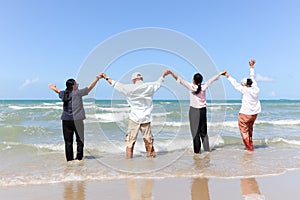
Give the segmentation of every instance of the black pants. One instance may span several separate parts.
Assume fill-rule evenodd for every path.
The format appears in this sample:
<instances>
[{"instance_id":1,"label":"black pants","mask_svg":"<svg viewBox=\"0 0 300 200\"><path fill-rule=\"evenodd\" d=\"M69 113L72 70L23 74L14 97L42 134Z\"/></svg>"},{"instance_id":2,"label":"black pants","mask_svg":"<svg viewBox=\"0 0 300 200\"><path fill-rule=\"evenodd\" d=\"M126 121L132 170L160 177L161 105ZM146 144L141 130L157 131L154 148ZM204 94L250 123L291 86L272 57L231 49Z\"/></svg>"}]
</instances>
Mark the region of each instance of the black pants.
<instances>
[{"instance_id":1,"label":"black pants","mask_svg":"<svg viewBox=\"0 0 300 200\"><path fill-rule=\"evenodd\" d=\"M196 108L190 107L189 114L190 127L193 139L194 154L195 153L200 153L201 151L201 143L200 138L201 138L203 145L204 151L210 151L209 146L209 142L207 132L207 112L206 107L198 109L199 108Z\"/></svg>"},{"instance_id":2,"label":"black pants","mask_svg":"<svg viewBox=\"0 0 300 200\"><path fill-rule=\"evenodd\" d=\"M73 136L75 132L77 147L77 155L75 159L82 160L83 156L84 138L84 127L83 120L74 120L76 121L70 120L63 120L62 123L64 140L65 144L65 153L67 161L69 161L74 160L73 147Z\"/></svg>"}]
</instances>

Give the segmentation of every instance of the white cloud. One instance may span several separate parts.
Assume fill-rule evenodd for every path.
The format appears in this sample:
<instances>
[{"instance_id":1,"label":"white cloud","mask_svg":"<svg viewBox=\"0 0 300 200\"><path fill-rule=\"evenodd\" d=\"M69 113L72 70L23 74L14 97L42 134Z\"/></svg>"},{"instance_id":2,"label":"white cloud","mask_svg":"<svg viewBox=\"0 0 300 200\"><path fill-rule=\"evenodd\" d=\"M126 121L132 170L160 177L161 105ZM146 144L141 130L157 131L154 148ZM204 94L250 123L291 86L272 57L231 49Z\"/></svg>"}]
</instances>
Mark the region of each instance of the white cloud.
<instances>
[{"instance_id":1,"label":"white cloud","mask_svg":"<svg viewBox=\"0 0 300 200\"><path fill-rule=\"evenodd\" d=\"M255 78L256 81L265 82L270 82L274 81L272 78L260 75L261 74L257 74Z\"/></svg>"},{"instance_id":2,"label":"white cloud","mask_svg":"<svg viewBox=\"0 0 300 200\"><path fill-rule=\"evenodd\" d=\"M27 87L32 84L36 83L40 80L37 78L33 79L26 79L25 82L18 88L21 90Z\"/></svg>"}]
</instances>

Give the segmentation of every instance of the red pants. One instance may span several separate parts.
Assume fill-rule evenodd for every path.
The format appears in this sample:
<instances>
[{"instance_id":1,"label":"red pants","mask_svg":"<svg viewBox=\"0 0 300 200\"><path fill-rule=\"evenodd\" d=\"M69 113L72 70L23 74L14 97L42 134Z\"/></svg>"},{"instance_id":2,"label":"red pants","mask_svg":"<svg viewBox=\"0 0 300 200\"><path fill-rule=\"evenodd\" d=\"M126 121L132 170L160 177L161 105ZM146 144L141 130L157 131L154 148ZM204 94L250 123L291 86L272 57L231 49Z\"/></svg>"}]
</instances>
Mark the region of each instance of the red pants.
<instances>
[{"instance_id":1,"label":"red pants","mask_svg":"<svg viewBox=\"0 0 300 200\"><path fill-rule=\"evenodd\" d=\"M255 121L257 117L257 114L253 115L248 115L239 113L238 123L239 127L242 138L245 146L247 150L252 151L254 150L253 145L252 138L253 130L253 126Z\"/></svg>"}]
</instances>

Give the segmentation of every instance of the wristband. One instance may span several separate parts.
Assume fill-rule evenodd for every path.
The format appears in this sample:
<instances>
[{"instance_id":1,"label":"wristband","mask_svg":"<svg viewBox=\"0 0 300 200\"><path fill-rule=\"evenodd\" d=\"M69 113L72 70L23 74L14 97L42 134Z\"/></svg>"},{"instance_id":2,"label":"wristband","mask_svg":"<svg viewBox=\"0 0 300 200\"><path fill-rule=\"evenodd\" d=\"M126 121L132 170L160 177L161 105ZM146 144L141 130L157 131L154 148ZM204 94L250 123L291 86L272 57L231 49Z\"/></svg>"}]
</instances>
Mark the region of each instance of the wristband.
<instances>
[{"instance_id":1,"label":"wristband","mask_svg":"<svg viewBox=\"0 0 300 200\"><path fill-rule=\"evenodd\" d=\"M111 78L107 77L104 79L107 80Z\"/></svg>"}]
</instances>

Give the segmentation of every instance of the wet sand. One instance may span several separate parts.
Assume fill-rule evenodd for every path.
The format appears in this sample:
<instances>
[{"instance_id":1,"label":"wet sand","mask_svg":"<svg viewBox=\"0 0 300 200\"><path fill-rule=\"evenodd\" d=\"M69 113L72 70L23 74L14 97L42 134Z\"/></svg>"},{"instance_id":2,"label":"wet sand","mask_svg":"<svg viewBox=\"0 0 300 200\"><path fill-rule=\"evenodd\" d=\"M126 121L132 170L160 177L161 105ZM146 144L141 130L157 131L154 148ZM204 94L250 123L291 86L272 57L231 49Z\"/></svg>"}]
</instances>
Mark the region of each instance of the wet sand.
<instances>
[{"instance_id":1,"label":"wet sand","mask_svg":"<svg viewBox=\"0 0 300 200\"><path fill-rule=\"evenodd\" d=\"M154 179L142 179L138 178L130 179L125 179L113 181L94 181L84 182L80 181L51 184L33 185L9 186L0 188L0 195L1 199L27 200L40 199L47 200L54 199L71 200L75 199L79 200L102 199L108 200L121 199L128 199L132 200L141 199L170 199L175 200L190 199L213 200L227 199L234 200L245 199L245 195L248 195L249 199L269 199L273 200L292 199L298 199L300 195L299 185L300 175L300 170L295 171L291 171L281 175L261 177L253 177L238 179L218 179L212 178L208 179L204 178L176 178Z\"/></svg>"}]
</instances>

